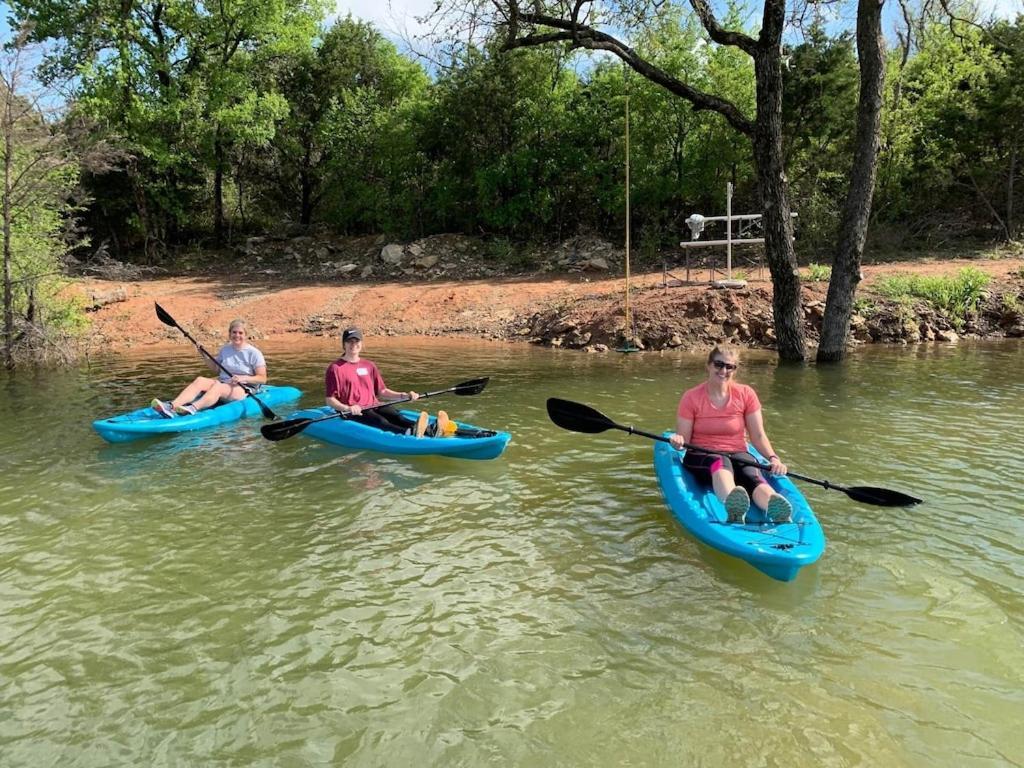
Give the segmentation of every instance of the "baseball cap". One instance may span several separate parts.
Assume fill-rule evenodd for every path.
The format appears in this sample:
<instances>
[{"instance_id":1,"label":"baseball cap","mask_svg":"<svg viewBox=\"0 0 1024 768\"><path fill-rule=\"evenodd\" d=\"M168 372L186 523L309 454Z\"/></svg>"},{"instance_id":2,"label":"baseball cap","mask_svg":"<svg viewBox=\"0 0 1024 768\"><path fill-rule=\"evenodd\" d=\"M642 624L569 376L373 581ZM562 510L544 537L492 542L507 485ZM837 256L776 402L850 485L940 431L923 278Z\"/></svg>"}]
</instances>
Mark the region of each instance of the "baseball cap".
<instances>
[{"instance_id":1,"label":"baseball cap","mask_svg":"<svg viewBox=\"0 0 1024 768\"><path fill-rule=\"evenodd\" d=\"M361 329L357 327L350 327L345 329L342 335L342 339L343 343L353 339L362 340L363 336Z\"/></svg>"}]
</instances>

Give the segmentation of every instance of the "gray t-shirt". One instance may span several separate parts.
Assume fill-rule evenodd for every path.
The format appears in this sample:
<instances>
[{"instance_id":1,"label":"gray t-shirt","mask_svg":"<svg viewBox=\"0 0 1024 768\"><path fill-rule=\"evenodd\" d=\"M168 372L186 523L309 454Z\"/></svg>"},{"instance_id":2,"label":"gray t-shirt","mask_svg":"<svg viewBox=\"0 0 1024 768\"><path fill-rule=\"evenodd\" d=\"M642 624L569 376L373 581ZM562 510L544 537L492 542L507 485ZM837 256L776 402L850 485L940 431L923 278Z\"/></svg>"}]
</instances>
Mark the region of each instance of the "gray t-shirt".
<instances>
[{"instance_id":1,"label":"gray t-shirt","mask_svg":"<svg viewBox=\"0 0 1024 768\"><path fill-rule=\"evenodd\" d=\"M230 343L224 345L216 356L218 361L230 372L237 375L255 375L257 368L267 366L263 354L255 347L248 344L236 351ZM218 378L222 382L227 382L230 376L221 371Z\"/></svg>"}]
</instances>

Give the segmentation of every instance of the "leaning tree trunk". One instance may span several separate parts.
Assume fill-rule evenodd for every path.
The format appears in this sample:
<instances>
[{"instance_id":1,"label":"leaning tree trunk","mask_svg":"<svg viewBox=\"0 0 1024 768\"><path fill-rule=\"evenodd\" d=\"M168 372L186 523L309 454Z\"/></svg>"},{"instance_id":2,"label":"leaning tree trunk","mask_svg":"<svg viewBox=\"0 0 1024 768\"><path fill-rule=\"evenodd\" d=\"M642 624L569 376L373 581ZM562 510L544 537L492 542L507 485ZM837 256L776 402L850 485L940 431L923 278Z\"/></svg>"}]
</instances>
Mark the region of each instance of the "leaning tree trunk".
<instances>
[{"instance_id":1,"label":"leaning tree trunk","mask_svg":"<svg viewBox=\"0 0 1024 768\"><path fill-rule=\"evenodd\" d=\"M225 222L223 198L223 186L225 159L224 149L220 134L220 130L218 127L214 145L214 187L213 191L214 201L214 229L215 239L218 246L223 245L225 238Z\"/></svg>"},{"instance_id":2,"label":"leaning tree trunk","mask_svg":"<svg viewBox=\"0 0 1024 768\"><path fill-rule=\"evenodd\" d=\"M861 279L860 270L871 210L880 144L880 131L885 69L885 51L881 25L883 0L859 0L857 22L857 40L861 79L855 150L848 194L845 202L837 247L833 263L817 356L817 362L838 362L845 354L856 289Z\"/></svg>"},{"instance_id":3,"label":"leaning tree trunk","mask_svg":"<svg viewBox=\"0 0 1024 768\"><path fill-rule=\"evenodd\" d=\"M13 154L11 135L15 126L10 117L10 101L13 97L13 88L5 96L3 120L3 176L2 223L3 251L3 360L6 369L14 369L13 347L14 343L14 323L11 262L12 256L11 239L12 229L11 225L12 215L10 203Z\"/></svg>"},{"instance_id":4,"label":"leaning tree trunk","mask_svg":"<svg viewBox=\"0 0 1024 768\"><path fill-rule=\"evenodd\" d=\"M760 46L754 59L757 91L757 118L753 139L753 148L761 200L766 255L772 277L774 323L780 359L791 361L803 361L806 355L802 324L800 283L793 242L793 233L782 147L782 78L779 46L782 42L778 39L774 44Z\"/></svg>"}]
</instances>

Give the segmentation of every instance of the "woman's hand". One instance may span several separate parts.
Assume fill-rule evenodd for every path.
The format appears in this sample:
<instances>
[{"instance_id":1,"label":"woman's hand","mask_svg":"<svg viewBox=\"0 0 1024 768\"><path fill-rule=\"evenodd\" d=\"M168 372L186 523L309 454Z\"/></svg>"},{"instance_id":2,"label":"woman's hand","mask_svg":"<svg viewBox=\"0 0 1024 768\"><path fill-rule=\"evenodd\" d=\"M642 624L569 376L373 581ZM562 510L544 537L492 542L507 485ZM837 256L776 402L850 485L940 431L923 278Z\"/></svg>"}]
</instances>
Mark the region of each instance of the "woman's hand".
<instances>
[{"instance_id":1,"label":"woman's hand","mask_svg":"<svg viewBox=\"0 0 1024 768\"><path fill-rule=\"evenodd\" d=\"M777 476L785 475L788 470L787 466L783 463L781 461L777 455L773 455L769 457L771 474Z\"/></svg>"},{"instance_id":2,"label":"woman's hand","mask_svg":"<svg viewBox=\"0 0 1024 768\"><path fill-rule=\"evenodd\" d=\"M352 415L359 415L363 412L361 406L355 404L350 406L349 404L347 414Z\"/></svg>"},{"instance_id":3,"label":"woman's hand","mask_svg":"<svg viewBox=\"0 0 1024 768\"><path fill-rule=\"evenodd\" d=\"M228 382L231 385L241 385L247 383L250 377L242 375L236 374L232 375Z\"/></svg>"},{"instance_id":4,"label":"woman's hand","mask_svg":"<svg viewBox=\"0 0 1024 768\"><path fill-rule=\"evenodd\" d=\"M685 439L681 434L676 433L669 437L669 441L672 446L678 450L682 450L685 446Z\"/></svg>"},{"instance_id":5,"label":"woman's hand","mask_svg":"<svg viewBox=\"0 0 1024 768\"><path fill-rule=\"evenodd\" d=\"M420 395L414 391L410 390L407 394L408 399L412 401L415 401L419 399Z\"/></svg>"}]
</instances>

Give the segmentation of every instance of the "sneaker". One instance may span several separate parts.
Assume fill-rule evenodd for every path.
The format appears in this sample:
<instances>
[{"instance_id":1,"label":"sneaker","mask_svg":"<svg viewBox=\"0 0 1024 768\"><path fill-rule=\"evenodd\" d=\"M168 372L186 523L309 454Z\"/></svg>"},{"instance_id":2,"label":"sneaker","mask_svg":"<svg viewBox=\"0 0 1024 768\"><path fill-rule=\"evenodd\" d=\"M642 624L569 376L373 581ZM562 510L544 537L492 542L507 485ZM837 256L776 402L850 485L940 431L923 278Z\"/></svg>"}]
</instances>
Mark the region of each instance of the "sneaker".
<instances>
[{"instance_id":1,"label":"sneaker","mask_svg":"<svg viewBox=\"0 0 1024 768\"><path fill-rule=\"evenodd\" d=\"M749 495L745 488L737 486L728 494L724 502L727 513L727 523L745 523L745 517L750 505L750 500Z\"/></svg>"},{"instance_id":2,"label":"sneaker","mask_svg":"<svg viewBox=\"0 0 1024 768\"><path fill-rule=\"evenodd\" d=\"M439 410L436 418L434 430L434 436L441 438L449 436L449 427L454 426L447 414L444 410Z\"/></svg>"},{"instance_id":3,"label":"sneaker","mask_svg":"<svg viewBox=\"0 0 1024 768\"><path fill-rule=\"evenodd\" d=\"M422 437L425 435L429 419L427 412L421 411L418 417L414 433L416 437Z\"/></svg>"},{"instance_id":4,"label":"sneaker","mask_svg":"<svg viewBox=\"0 0 1024 768\"><path fill-rule=\"evenodd\" d=\"M174 418L176 415L171 405L158 399L153 399L150 406L161 416L165 418Z\"/></svg>"},{"instance_id":5,"label":"sneaker","mask_svg":"<svg viewBox=\"0 0 1024 768\"><path fill-rule=\"evenodd\" d=\"M181 416L195 415L197 413L197 409L195 405L190 403L189 404L174 406L175 413Z\"/></svg>"},{"instance_id":6,"label":"sneaker","mask_svg":"<svg viewBox=\"0 0 1024 768\"><path fill-rule=\"evenodd\" d=\"M769 501L766 510L766 515L771 522L782 523L786 523L792 521L792 505L783 495L774 494Z\"/></svg>"}]
</instances>

